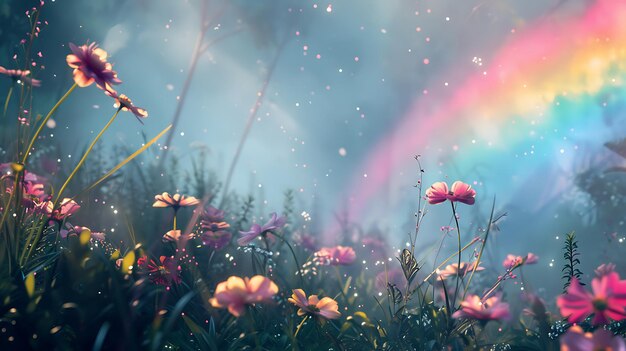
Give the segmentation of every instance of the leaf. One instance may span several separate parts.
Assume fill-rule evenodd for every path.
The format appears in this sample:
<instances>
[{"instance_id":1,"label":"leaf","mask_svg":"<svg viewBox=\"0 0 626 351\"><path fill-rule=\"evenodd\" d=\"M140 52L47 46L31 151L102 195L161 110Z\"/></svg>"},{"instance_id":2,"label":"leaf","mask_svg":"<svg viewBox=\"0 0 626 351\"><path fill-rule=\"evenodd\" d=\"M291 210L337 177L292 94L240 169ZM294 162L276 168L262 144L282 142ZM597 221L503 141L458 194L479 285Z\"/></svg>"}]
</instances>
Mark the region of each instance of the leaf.
<instances>
[{"instance_id":1,"label":"leaf","mask_svg":"<svg viewBox=\"0 0 626 351\"><path fill-rule=\"evenodd\" d=\"M32 297L34 295L35 283L35 279L34 272L32 272L27 275L25 280L24 282L26 290L27 293L29 297Z\"/></svg>"},{"instance_id":2,"label":"leaf","mask_svg":"<svg viewBox=\"0 0 626 351\"><path fill-rule=\"evenodd\" d=\"M130 272L131 268L135 262L135 252L131 250L124 256L121 267L122 271L122 273L127 274Z\"/></svg>"}]
</instances>

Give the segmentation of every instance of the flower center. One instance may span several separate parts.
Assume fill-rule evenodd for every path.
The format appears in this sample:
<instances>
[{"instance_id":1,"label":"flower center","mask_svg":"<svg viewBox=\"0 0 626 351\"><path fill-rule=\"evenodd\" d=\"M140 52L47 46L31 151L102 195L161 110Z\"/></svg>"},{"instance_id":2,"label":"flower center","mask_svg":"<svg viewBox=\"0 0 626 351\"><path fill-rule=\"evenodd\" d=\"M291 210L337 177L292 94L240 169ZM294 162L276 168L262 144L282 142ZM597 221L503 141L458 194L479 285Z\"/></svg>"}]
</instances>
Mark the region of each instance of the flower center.
<instances>
[{"instance_id":1,"label":"flower center","mask_svg":"<svg viewBox=\"0 0 626 351\"><path fill-rule=\"evenodd\" d=\"M606 299L602 298L594 298L592 302L594 309L598 311L603 311L607 309L608 307L608 302Z\"/></svg>"}]
</instances>

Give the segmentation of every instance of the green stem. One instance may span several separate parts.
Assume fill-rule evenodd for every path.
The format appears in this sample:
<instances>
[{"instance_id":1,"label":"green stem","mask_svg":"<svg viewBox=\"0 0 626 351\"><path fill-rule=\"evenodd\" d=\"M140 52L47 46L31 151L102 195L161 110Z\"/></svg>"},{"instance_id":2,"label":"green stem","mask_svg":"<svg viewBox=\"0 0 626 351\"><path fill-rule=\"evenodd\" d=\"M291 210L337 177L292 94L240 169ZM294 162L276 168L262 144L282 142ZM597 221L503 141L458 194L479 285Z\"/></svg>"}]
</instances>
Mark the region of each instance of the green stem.
<instances>
[{"instance_id":1,"label":"green stem","mask_svg":"<svg viewBox=\"0 0 626 351\"><path fill-rule=\"evenodd\" d=\"M177 228L177 210L174 210L173 225L173 230L176 230Z\"/></svg>"},{"instance_id":2,"label":"green stem","mask_svg":"<svg viewBox=\"0 0 626 351\"><path fill-rule=\"evenodd\" d=\"M9 89L5 102L4 107L4 116L6 119L6 115L8 107L12 94L14 85L12 84L10 88Z\"/></svg>"},{"instance_id":3,"label":"green stem","mask_svg":"<svg viewBox=\"0 0 626 351\"><path fill-rule=\"evenodd\" d=\"M297 343L296 339L302 327L307 320L309 316L307 315L305 315L305 316L302 321L301 321L297 327L293 337L295 342Z\"/></svg>"},{"instance_id":4,"label":"green stem","mask_svg":"<svg viewBox=\"0 0 626 351\"><path fill-rule=\"evenodd\" d=\"M275 233L273 233L273 234L284 242L288 247L294 259L295 263L297 266L297 272L301 282L302 286L303 289L304 287L304 280L302 276L302 267L299 263L295 253L292 246L289 243L284 237Z\"/></svg>"},{"instance_id":5,"label":"green stem","mask_svg":"<svg viewBox=\"0 0 626 351\"><path fill-rule=\"evenodd\" d=\"M475 264L465 287L463 298L464 300L466 295L473 277L473 276L481 261L486 244L489 237L490 230L492 226L493 218L495 207L495 195L494 197L492 207L488 224L485 236Z\"/></svg>"},{"instance_id":6,"label":"green stem","mask_svg":"<svg viewBox=\"0 0 626 351\"><path fill-rule=\"evenodd\" d=\"M455 207L454 202L450 201L451 205L455 222L456 223L458 242L458 262L457 269L458 275L456 280L456 284L454 297L452 307L454 308L457 299L461 273L461 254L462 250L461 237L460 229L458 220Z\"/></svg>"},{"instance_id":7,"label":"green stem","mask_svg":"<svg viewBox=\"0 0 626 351\"><path fill-rule=\"evenodd\" d=\"M66 180L60 189L55 199L53 209L55 208L61 198L62 195L69 183L73 178L84 163L95 145L104 133L112 124L121 110L122 109L117 109L117 110L106 125L102 129L99 133L91 143L85 153L72 172Z\"/></svg>"},{"instance_id":8,"label":"green stem","mask_svg":"<svg viewBox=\"0 0 626 351\"><path fill-rule=\"evenodd\" d=\"M67 98L71 93L77 86L75 82L72 86L61 98L53 107L42 121L32 138L27 149L25 149L24 154L22 161L22 164L25 165L31 150L34 144L47 122L58 108Z\"/></svg>"}]
</instances>

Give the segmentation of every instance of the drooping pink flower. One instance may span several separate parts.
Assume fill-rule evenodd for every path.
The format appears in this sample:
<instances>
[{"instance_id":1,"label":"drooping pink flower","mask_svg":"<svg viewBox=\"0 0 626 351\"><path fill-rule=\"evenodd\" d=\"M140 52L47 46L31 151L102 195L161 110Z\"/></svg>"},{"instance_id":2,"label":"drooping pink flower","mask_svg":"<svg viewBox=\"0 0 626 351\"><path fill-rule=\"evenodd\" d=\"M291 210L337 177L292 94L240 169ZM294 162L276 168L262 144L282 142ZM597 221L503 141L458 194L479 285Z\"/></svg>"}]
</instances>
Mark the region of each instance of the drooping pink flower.
<instances>
[{"instance_id":1,"label":"drooping pink flower","mask_svg":"<svg viewBox=\"0 0 626 351\"><path fill-rule=\"evenodd\" d=\"M24 83L31 86L36 87L40 87L41 81L30 77L31 71L29 70L19 70L7 69L1 66L0 67L0 73L7 76L15 81L19 83Z\"/></svg>"},{"instance_id":2,"label":"drooping pink flower","mask_svg":"<svg viewBox=\"0 0 626 351\"><path fill-rule=\"evenodd\" d=\"M178 284L182 281L179 270L173 257L161 256L160 255L159 262L152 260L148 264L144 257L144 261L140 263L138 259L138 266L147 266L147 275L154 284L170 287L173 283Z\"/></svg>"},{"instance_id":3,"label":"drooping pink flower","mask_svg":"<svg viewBox=\"0 0 626 351\"><path fill-rule=\"evenodd\" d=\"M607 324L611 320L619 321L626 318L626 280L620 280L619 275L615 272L611 272L605 275L597 277L592 280L592 286L593 294L585 290L574 276L566 293L557 297L557 305L562 316L567 318L570 323L577 323L582 321L593 313L594 315L592 322L594 325L601 324Z\"/></svg>"},{"instance_id":4,"label":"drooping pink flower","mask_svg":"<svg viewBox=\"0 0 626 351\"><path fill-rule=\"evenodd\" d=\"M269 232L276 230L283 227L286 223L286 218L282 216L279 216L275 213L270 213L271 218L262 226L256 223L251 226L250 230L246 232L240 230L241 237L237 241L239 246L243 246L248 244L258 237L265 235Z\"/></svg>"},{"instance_id":5,"label":"drooping pink flower","mask_svg":"<svg viewBox=\"0 0 626 351\"><path fill-rule=\"evenodd\" d=\"M52 201L48 201L37 204L35 208L35 212L47 215L52 220L60 222L69 217L79 210L81 206L77 204L74 200L68 198L64 198L58 208L54 209L53 206L54 205Z\"/></svg>"},{"instance_id":6,"label":"drooping pink flower","mask_svg":"<svg viewBox=\"0 0 626 351\"><path fill-rule=\"evenodd\" d=\"M278 287L273 281L266 277L260 275L256 275L251 278L242 278L235 276L231 276L225 281L218 284L213 298L209 299L210 304L216 308L227 308L230 313L237 317L242 316L245 312L246 305L253 305L257 303L269 302L278 292Z\"/></svg>"},{"instance_id":7,"label":"drooping pink flower","mask_svg":"<svg viewBox=\"0 0 626 351\"><path fill-rule=\"evenodd\" d=\"M111 97L115 100L115 107L123 111L128 111L132 112L139 122L143 124L142 118L146 118L148 116L148 112L144 109L133 105L132 100L123 94L119 94L114 90L106 90L105 94Z\"/></svg>"},{"instance_id":8,"label":"drooping pink flower","mask_svg":"<svg viewBox=\"0 0 626 351\"><path fill-rule=\"evenodd\" d=\"M308 298L302 289L294 289L292 296L287 300L291 303L300 308L296 313L300 316L309 315L320 316L326 319L336 319L342 315L338 310L338 305L336 301L329 297L325 297L320 300L317 295L310 295Z\"/></svg>"},{"instance_id":9,"label":"drooping pink flower","mask_svg":"<svg viewBox=\"0 0 626 351\"><path fill-rule=\"evenodd\" d=\"M569 328L567 332L560 337L561 351L584 351L599 350L622 351L626 351L626 344L623 337L613 335L613 333L607 330L602 329L598 329L593 332L593 334L589 332L585 333L581 327L576 325Z\"/></svg>"},{"instance_id":10,"label":"drooping pink flower","mask_svg":"<svg viewBox=\"0 0 626 351\"><path fill-rule=\"evenodd\" d=\"M184 207L195 206L201 202L193 196L189 196L177 194L171 195L166 192L155 196L155 202L153 203L153 207L160 208L172 207L176 212L180 207Z\"/></svg>"},{"instance_id":11,"label":"drooping pink flower","mask_svg":"<svg viewBox=\"0 0 626 351\"><path fill-rule=\"evenodd\" d=\"M460 309L452 314L452 318L464 318L482 320L507 320L511 317L508 304L501 302L499 296L493 296L482 302L480 297L476 295L468 295L461 303L461 309Z\"/></svg>"},{"instance_id":12,"label":"drooping pink flower","mask_svg":"<svg viewBox=\"0 0 626 351\"><path fill-rule=\"evenodd\" d=\"M319 265L348 265L354 262L356 258L356 254L353 248L344 246L337 246L333 247L323 247L318 251L314 253L314 261Z\"/></svg>"},{"instance_id":13,"label":"drooping pink flower","mask_svg":"<svg viewBox=\"0 0 626 351\"><path fill-rule=\"evenodd\" d=\"M97 46L95 42L87 45L77 46L72 43L69 44L72 54L67 55L66 61L69 66L74 69L73 76L75 83L80 87L86 87L94 83L101 89L105 91L110 90L112 85L122 83L117 77L117 73L113 71L112 66L107 60L108 53Z\"/></svg>"},{"instance_id":14,"label":"drooping pink flower","mask_svg":"<svg viewBox=\"0 0 626 351\"><path fill-rule=\"evenodd\" d=\"M472 206L475 202L476 191L472 189L470 185L457 180L449 190L447 182L435 182L425 193L427 199L430 204L436 204L444 202L448 200L452 202L461 202Z\"/></svg>"}]
</instances>

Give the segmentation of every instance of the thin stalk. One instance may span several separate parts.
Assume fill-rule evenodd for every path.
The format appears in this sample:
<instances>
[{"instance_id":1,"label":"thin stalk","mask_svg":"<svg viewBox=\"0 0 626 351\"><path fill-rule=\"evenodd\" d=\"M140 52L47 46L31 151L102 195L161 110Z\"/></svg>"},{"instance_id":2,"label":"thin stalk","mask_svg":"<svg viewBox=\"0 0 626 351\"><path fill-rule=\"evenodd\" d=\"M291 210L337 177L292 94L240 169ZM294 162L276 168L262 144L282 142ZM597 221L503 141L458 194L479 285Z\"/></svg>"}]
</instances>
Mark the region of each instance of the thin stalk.
<instances>
[{"instance_id":1,"label":"thin stalk","mask_svg":"<svg viewBox=\"0 0 626 351\"><path fill-rule=\"evenodd\" d=\"M84 163L91 152L93 148L97 142L102 136L106 130L110 127L118 115L122 108L118 108L107 124L103 127L99 133L91 143L85 153L72 172L66 180L60 189L55 199L53 209L55 208L62 195L69 183L73 178Z\"/></svg>"},{"instance_id":2,"label":"thin stalk","mask_svg":"<svg viewBox=\"0 0 626 351\"><path fill-rule=\"evenodd\" d=\"M293 249L293 248L286 239L282 236L275 233L273 233L273 234L284 242L288 247L294 259L294 261L297 266L298 271L297 272L301 282L302 286L303 289L304 287L304 280L302 276L302 267L299 263L296 255Z\"/></svg>"},{"instance_id":3,"label":"thin stalk","mask_svg":"<svg viewBox=\"0 0 626 351\"><path fill-rule=\"evenodd\" d=\"M25 165L31 150L34 144L47 122L58 108L67 98L71 93L77 86L75 82L71 87L61 98L53 107L42 121L32 138L27 149L25 149L23 158L22 159L22 164Z\"/></svg>"},{"instance_id":4,"label":"thin stalk","mask_svg":"<svg viewBox=\"0 0 626 351\"><path fill-rule=\"evenodd\" d=\"M296 341L297 336L299 333L302 327L309 317L309 315L305 315L305 316L302 321L298 325L294 334L294 341Z\"/></svg>"},{"instance_id":5,"label":"thin stalk","mask_svg":"<svg viewBox=\"0 0 626 351\"><path fill-rule=\"evenodd\" d=\"M461 239L461 234L458 219L456 212L455 205L454 207L454 202L450 201L451 205L455 222L456 223L458 242L458 263L457 267L459 274L461 271L461 252L462 248ZM460 281L459 277L457 277L456 282L455 292L452 306L454 307L455 306L458 295L458 290Z\"/></svg>"},{"instance_id":6,"label":"thin stalk","mask_svg":"<svg viewBox=\"0 0 626 351\"><path fill-rule=\"evenodd\" d=\"M474 267L471 274L465 287L463 298L464 300L466 295L468 290L474 274L480 263L489 235L492 224L495 206L495 196L492 205L492 207L488 224L485 236Z\"/></svg>"},{"instance_id":7,"label":"thin stalk","mask_svg":"<svg viewBox=\"0 0 626 351\"><path fill-rule=\"evenodd\" d=\"M6 118L6 115L9 103L12 95L14 84L12 84L8 91L7 96L5 101L3 115L4 113L4 118Z\"/></svg>"}]
</instances>

